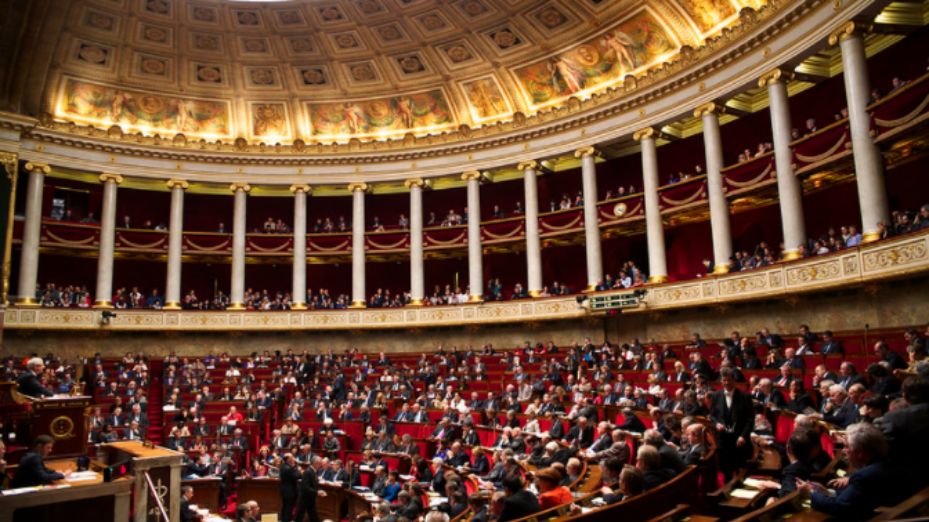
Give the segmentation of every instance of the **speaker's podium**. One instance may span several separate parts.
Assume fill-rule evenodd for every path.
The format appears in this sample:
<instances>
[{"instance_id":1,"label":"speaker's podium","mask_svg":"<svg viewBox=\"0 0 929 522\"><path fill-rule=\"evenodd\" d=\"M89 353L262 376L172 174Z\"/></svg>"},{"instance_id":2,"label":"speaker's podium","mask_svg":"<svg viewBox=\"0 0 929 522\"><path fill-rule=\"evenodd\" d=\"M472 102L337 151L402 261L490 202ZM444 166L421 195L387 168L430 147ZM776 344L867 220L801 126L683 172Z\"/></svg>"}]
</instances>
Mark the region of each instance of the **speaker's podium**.
<instances>
[{"instance_id":1,"label":"speaker's podium","mask_svg":"<svg viewBox=\"0 0 929 522\"><path fill-rule=\"evenodd\" d=\"M165 510L170 522L179 522L181 477L183 454L137 441L116 442L98 445L97 459L109 466L113 475L133 475L133 496L135 503L135 511L131 522L163 522L161 507Z\"/></svg>"},{"instance_id":2,"label":"speaker's podium","mask_svg":"<svg viewBox=\"0 0 929 522\"><path fill-rule=\"evenodd\" d=\"M54 441L53 458L65 458L86 456L89 430L89 412L93 398L86 396L57 396L46 398L34 398L18 393L15 382L0 382L0 420L4 421L5 429L15 431L17 441L30 447L33 440L40 435L49 435Z\"/></svg>"}]
</instances>

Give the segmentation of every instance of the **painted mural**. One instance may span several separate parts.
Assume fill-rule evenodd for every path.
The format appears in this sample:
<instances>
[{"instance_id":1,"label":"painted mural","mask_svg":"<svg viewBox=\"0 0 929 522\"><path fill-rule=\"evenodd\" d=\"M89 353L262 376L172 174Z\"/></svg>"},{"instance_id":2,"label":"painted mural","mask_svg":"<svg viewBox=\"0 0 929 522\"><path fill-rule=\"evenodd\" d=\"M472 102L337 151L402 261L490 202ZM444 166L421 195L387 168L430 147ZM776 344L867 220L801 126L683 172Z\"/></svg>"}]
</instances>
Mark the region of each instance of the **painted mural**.
<instances>
[{"instance_id":1,"label":"painted mural","mask_svg":"<svg viewBox=\"0 0 929 522\"><path fill-rule=\"evenodd\" d=\"M456 119L442 91L436 90L416 94L362 101L349 101L334 103L306 103L306 109L310 119L311 133L314 138L367 137L377 137L403 135L409 132L418 133L447 130L455 127Z\"/></svg>"},{"instance_id":2,"label":"painted mural","mask_svg":"<svg viewBox=\"0 0 929 522\"><path fill-rule=\"evenodd\" d=\"M628 74L636 73L662 60L669 54L679 50L679 44L648 10L644 10L610 30L581 44L553 56L514 70L517 80L527 94L530 105L534 108L540 108L576 94L593 91L609 86Z\"/></svg>"},{"instance_id":3,"label":"painted mural","mask_svg":"<svg viewBox=\"0 0 929 522\"><path fill-rule=\"evenodd\" d=\"M225 102L159 95L153 93L137 92L69 78L63 82L57 112L59 116L87 123L105 125L119 124L126 129L136 129L159 133L163 132L169 134L182 133L186 135L216 138L228 138L232 136L229 104Z\"/></svg>"},{"instance_id":4,"label":"painted mural","mask_svg":"<svg viewBox=\"0 0 929 522\"><path fill-rule=\"evenodd\" d=\"M731 17L737 14L736 8L733 5L730 0L680 0L682 5L693 20L702 34L706 34Z\"/></svg>"},{"instance_id":5,"label":"painted mural","mask_svg":"<svg viewBox=\"0 0 929 522\"><path fill-rule=\"evenodd\" d=\"M463 83L462 85L467 96L472 115L472 119L476 122L482 122L511 112L508 102L492 78L484 78L469 82Z\"/></svg>"}]
</instances>

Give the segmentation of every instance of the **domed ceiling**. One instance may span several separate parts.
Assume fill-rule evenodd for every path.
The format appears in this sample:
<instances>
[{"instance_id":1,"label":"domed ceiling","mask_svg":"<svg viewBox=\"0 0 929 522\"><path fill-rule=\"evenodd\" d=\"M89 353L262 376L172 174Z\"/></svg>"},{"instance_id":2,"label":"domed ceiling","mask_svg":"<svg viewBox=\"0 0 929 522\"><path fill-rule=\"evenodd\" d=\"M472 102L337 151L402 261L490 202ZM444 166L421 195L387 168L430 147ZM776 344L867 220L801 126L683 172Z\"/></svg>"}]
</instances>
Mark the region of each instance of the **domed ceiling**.
<instances>
[{"instance_id":1,"label":"domed ceiling","mask_svg":"<svg viewBox=\"0 0 929 522\"><path fill-rule=\"evenodd\" d=\"M705 39L738 22L742 7L760 8L756 0L360 0L249 2L174 0L74 0L57 44L55 61L46 94L47 107L56 119L103 127L119 124L123 131L225 141L241 138L253 142L324 142L379 139L436 133L528 116L622 83L627 75L638 76L676 56L683 46L699 47Z\"/></svg>"}]
</instances>

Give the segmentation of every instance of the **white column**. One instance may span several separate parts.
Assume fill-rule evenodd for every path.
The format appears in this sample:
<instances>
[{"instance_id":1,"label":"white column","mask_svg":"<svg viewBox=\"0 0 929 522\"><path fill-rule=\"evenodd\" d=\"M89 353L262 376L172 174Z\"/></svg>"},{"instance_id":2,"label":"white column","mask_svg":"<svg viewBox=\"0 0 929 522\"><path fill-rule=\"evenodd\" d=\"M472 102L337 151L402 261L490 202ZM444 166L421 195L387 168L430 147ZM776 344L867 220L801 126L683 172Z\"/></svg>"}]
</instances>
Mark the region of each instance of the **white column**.
<instances>
[{"instance_id":1,"label":"white column","mask_svg":"<svg viewBox=\"0 0 929 522\"><path fill-rule=\"evenodd\" d=\"M829 39L830 46L840 42L844 73L844 80L847 102L854 160L862 223L862 241L869 242L879 239L878 222L890 223L889 205L885 181L883 160L880 152L870 136L870 118L867 109L870 99L871 86L863 40L863 33L870 30L870 26L851 21L832 34Z\"/></svg>"},{"instance_id":2,"label":"white column","mask_svg":"<svg viewBox=\"0 0 929 522\"><path fill-rule=\"evenodd\" d=\"M643 174L643 188L650 276L648 283L663 283L668 281L664 230L664 226L660 211L658 190L659 181L656 144L656 140L661 134L649 127L638 131L634 134L634 140L641 142Z\"/></svg>"},{"instance_id":3,"label":"white column","mask_svg":"<svg viewBox=\"0 0 929 522\"><path fill-rule=\"evenodd\" d=\"M189 185L187 181L183 180L172 179L166 183L171 192L171 202L169 226L169 236L167 280L163 309L170 310L181 309L181 284L182 262L184 194Z\"/></svg>"},{"instance_id":4,"label":"white column","mask_svg":"<svg viewBox=\"0 0 929 522\"><path fill-rule=\"evenodd\" d=\"M352 297L351 308L366 308L365 238L365 192L369 189L366 183L350 183L347 188L353 193L352 251Z\"/></svg>"},{"instance_id":5,"label":"white column","mask_svg":"<svg viewBox=\"0 0 929 522\"><path fill-rule=\"evenodd\" d=\"M230 297L230 303L227 309L236 310L245 309L244 297L245 279L245 255L247 226L246 222L247 202L247 196L250 191L250 186L245 183L232 183L230 189L234 194L233 242L232 247L232 267Z\"/></svg>"},{"instance_id":6,"label":"white column","mask_svg":"<svg viewBox=\"0 0 929 522\"><path fill-rule=\"evenodd\" d=\"M26 169L29 173L26 200L25 216L19 274L18 295L16 302L17 306L36 306L40 304L35 300L38 267L44 184L45 175L50 172L50 168L47 164L30 162L26 165Z\"/></svg>"},{"instance_id":7,"label":"white column","mask_svg":"<svg viewBox=\"0 0 929 522\"><path fill-rule=\"evenodd\" d=\"M414 306L422 306L425 297L424 274L423 214L422 205L422 193L425 182L420 178L406 180L405 185L410 189L410 260L411 280L410 295L411 299L410 304Z\"/></svg>"},{"instance_id":8,"label":"white column","mask_svg":"<svg viewBox=\"0 0 929 522\"><path fill-rule=\"evenodd\" d=\"M783 256L785 260L793 260L802 257L797 247L807 240L803 207L803 196L801 184L794 171L792 150L790 146L792 125L786 84L794 78L794 72L777 68L763 75L759 81L759 87L767 86L769 99L779 200L781 214L783 237L785 248Z\"/></svg>"},{"instance_id":9,"label":"white column","mask_svg":"<svg viewBox=\"0 0 929 522\"><path fill-rule=\"evenodd\" d=\"M596 158L599 153L591 145L580 149L575 152L575 157L582 159L582 178L584 205L584 214L586 253L588 286L585 291L594 291L597 285L601 283L603 278L601 243L597 202L598 198L596 175Z\"/></svg>"},{"instance_id":10,"label":"white column","mask_svg":"<svg viewBox=\"0 0 929 522\"><path fill-rule=\"evenodd\" d=\"M710 208L714 258L714 273L719 274L727 273L729 269L729 260L733 253L728 200L725 196L722 173L723 163L723 155L719 121L719 114L725 111L723 107L712 102L695 109L695 117L702 117L706 160L707 184Z\"/></svg>"},{"instance_id":11,"label":"white column","mask_svg":"<svg viewBox=\"0 0 929 522\"><path fill-rule=\"evenodd\" d=\"M478 171L468 171L463 173L461 179L467 181L468 223L467 233L469 260L469 287L470 291L469 302L477 302L482 301L483 279L482 247L480 229L481 218L480 197L480 181L483 175Z\"/></svg>"},{"instance_id":12,"label":"white column","mask_svg":"<svg viewBox=\"0 0 929 522\"><path fill-rule=\"evenodd\" d=\"M119 174L102 173L99 179L104 183L100 235L98 254L98 266L96 290L94 308L113 308L111 300L115 245L116 210L118 184L123 180Z\"/></svg>"},{"instance_id":13,"label":"white column","mask_svg":"<svg viewBox=\"0 0 929 522\"><path fill-rule=\"evenodd\" d=\"M311 189L307 184L296 184L289 187L294 196L293 257L292 296L292 303L291 308L295 310L307 310L306 299L307 242L307 196Z\"/></svg>"},{"instance_id":14,"label":"white column","mask_svg":"<svg viewBox=\"0 0 929 522\"><path fill-rule=\"evenodd\" d=\"M533 297L539 297L543 287L541 253L541 244L539 226L538 183L538 163L534 161L519 162L518 169L524 173L525 225L527 272L527 290L529 295Z\"/></svg>"}]
</instances>

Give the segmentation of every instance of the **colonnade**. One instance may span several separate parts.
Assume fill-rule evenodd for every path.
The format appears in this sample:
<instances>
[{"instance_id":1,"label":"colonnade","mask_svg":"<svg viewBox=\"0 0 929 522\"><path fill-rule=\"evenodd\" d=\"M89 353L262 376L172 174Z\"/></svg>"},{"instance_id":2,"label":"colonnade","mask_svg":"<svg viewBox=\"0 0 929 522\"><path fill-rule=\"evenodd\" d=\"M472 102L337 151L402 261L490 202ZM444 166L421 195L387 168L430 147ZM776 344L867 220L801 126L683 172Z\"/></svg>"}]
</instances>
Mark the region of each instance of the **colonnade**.
<instances>
[{"instance_id":1,"label":"colonnade","mask_svg":"<svg viewBox=\"0 0 929 522\"><path fill-rule=\"evenodd\" d=\"M870 135L867 107L870 94L862 24L850 21L830 36L830 44L841 48L864 242L879 239L877 222L890 220L881 154ZM806 237L800 180L794 174L791 146L791 125L787 84L794 79L792 71L777 68L763 74L757 83L769 93L775 164L786 260L800 257L797 247ZM727 273L733 250L729 206L724 187L722 143L719 118L727 108L712 101L695 108L694 116L702 119L715 274ZM642 147L643 186L649 265L649 283L661 283L668 280L663 224L659 201L658 157L656 147L661 132L645 127L633 135ZM38 305L32 292L37 282L44 179L51 169L45 163L27 163L28 178L17 305ZM594 146L584 146L574 153L580 161L584 203L583 216L585 234L587 290L592 291L603 279L596 170L597 150ZM117 192L122 176L105 172L98 178L104 183L95 307L111 308ZM537 298L543 289L538 194L539 163L528 159L517 164L524 177L527 292ZM171 196L165 309L180 309L184 194L189 185L185 180L175 179L167 181ZM468 224L467 229L469 300L476 303L483 299L483 254L480 225L480 186L484 175L478 171L465 171L460 178L467 183ZM422 194L429 184L418 177L404 182L410 193L410 236L411 304L421 305L425 298ZM351 307L364 307L367 300L365 280L365 196L369 188L365 182L348 183L353 202ZM246 206L250 185L236 182L229 187L234 196L231 297L230 309L244 309L246 226ZM289 187L294 196L293 309L306 309L307 231L308 185L298 184Z\"/></svg>"}]
</instances>

